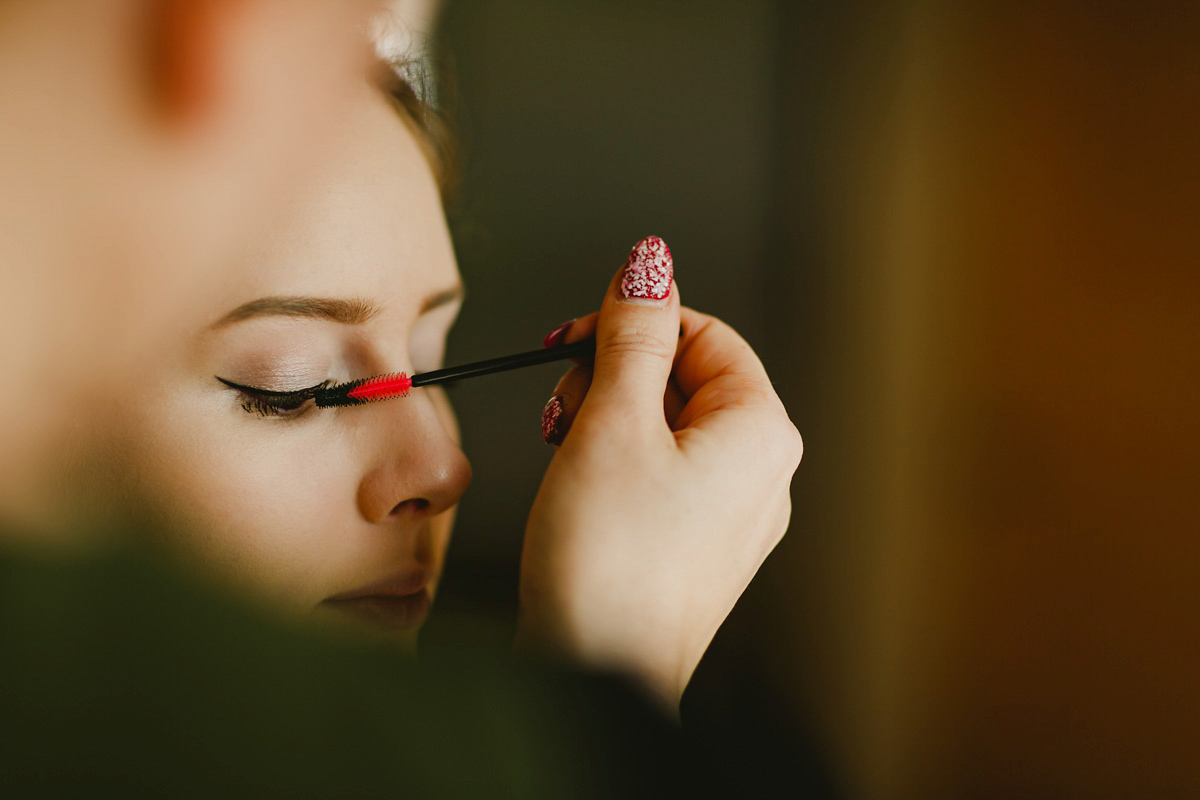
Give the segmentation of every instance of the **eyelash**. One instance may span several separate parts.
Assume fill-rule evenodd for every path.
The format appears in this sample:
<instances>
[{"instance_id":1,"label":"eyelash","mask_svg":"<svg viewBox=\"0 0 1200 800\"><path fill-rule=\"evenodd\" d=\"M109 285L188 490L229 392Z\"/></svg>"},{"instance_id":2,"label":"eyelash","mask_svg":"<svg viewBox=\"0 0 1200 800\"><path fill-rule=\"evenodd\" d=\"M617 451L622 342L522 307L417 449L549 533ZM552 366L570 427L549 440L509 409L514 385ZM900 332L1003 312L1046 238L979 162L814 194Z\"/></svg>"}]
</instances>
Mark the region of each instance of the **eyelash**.
<instances>
[{"instance_id":1,"label":"eyelash","mask_svg":"<svg viewBox=\"0 0 1200 800\"><path fill-rule=\"evenodd\" d=\"M332 383L328 380L309 388L288 392L283 392L240 385L217 376L220 382L242 394L242 408L248 413L255 413L264 417L296 418L308 410L307 406L317 390L328 387Z\"/></svg>"},{"instance_id":2,"label":"eyelash","mask_svg":"<svg viewBox=\"0 0 1200 800\"><path fill-rule=\"evenodd\" d=\"M256 414L263 417L274 417L288 419L297 418L307 411L308 401L312 399L316 391L333 385L333 381L328 380L309 388L288 392L263 389L241 385L217 376L217 380L238 392L242 397L242 408L248 413ZM440 388L450 394L458 388L458 383L453 381L441 384Z\"/></svg>"}]
</instances>

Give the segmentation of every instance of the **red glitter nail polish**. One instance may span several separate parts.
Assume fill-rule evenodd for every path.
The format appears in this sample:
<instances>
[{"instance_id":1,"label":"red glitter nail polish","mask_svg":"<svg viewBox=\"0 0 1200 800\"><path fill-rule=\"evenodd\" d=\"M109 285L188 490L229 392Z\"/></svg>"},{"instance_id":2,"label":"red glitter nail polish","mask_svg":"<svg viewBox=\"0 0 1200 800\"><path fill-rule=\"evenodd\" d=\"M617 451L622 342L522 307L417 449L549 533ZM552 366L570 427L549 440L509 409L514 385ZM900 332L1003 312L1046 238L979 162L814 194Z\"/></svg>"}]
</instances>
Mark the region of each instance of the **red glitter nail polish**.
<instances>
[{"instance_id":1,"label":"red glitter nail polish","mask_svg":"<svg viewBox=\"0 0 1200 800\"><path fill-rule=\"evenodd\" d=\"M563 411L563 397L556 395L550 398L543 409L541 424L543 440L548 444L555 445L561 444L564 434L560 429L560 423Z\"/></svg>"},{"instance_id":2,"label":"red glitter nail polish","mask_svg":"<svg viewBox=\"0 0 1200 800\"><path fill-rule=\"evenodd\" d=\"M673 272L673 262L670 250L662 239L656 236L650 236L641 240L633 247L626 264L620 287L623 297L633 299L665 300L670 295Z\"/></svg>"},{"instance_id":3,"label":"red glitter nail polish","mask_svg":"<svg viewBox=\"0 0 1200 800\"><path fill-rule=\"evenodd\" d=\"M544 348L548 348L555 347L561 344L563 339L574 323L574 319L565 322L556 327L545 336L543 342Z\"/></svg>"}]
</instances>

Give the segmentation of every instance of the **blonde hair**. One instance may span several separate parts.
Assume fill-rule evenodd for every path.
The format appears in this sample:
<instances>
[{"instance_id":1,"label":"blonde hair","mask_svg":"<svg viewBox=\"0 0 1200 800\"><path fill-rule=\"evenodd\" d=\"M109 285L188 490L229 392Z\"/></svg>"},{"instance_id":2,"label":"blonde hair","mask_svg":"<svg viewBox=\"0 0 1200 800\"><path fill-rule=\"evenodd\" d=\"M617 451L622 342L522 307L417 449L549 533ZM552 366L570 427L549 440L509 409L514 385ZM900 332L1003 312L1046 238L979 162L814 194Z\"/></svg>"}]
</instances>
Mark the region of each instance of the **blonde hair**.
<instances>
[{"instance_id":1,"label":"blonde hair","mask_svg":"<svg viewBox=\"0 0 1200 800\"><path fill-rule=\"evenodd\" d=\"M425 60L379 60L377 82L387 97L413 131L430 164L442 194L443 203L448 203L453 199L459 176L459 153L448 122L438 103L445 92L434 98L435 83Z\"/></svg>"}]
</instances>

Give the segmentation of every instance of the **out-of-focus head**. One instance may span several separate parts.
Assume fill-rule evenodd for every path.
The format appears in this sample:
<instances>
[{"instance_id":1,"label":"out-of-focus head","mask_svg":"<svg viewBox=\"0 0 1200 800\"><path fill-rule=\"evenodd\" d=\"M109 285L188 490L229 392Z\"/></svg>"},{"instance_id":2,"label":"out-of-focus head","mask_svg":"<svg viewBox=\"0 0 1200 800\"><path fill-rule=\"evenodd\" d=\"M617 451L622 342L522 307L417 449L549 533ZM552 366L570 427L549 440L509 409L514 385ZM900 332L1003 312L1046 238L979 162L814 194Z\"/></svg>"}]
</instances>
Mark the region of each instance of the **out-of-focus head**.
<instances>
[{"instance_id":1,"label":"out-of-focus head","mask_svg":"<svg viewBox=\"0 0 1200 800\"><path fill-rule=\"evenodd\" d=\"M443 0L386 0L384 10L375 16L372 34L379 55L385 59L402 61L423 55L444 5Z\"/></svg>"},{"instance_id":2,"label":"out-of-focus head","mask_svg":"<svg viewBox=\"0 0 1200 800\"><path fill-rule=\"evenodd\" d=\"M274 199L322 157L322 143L336 123L350 87L361 84L370 51L363 34L378 2L358 0L5 0L0 3L0 99L6 122L0 129L0 295L7 299L0 323L0 367L16 390L1 398L0 518L21 513L16 499L29 496L52 431L87 426L88 401L95 405L100 384L119 385L141 358L168 338L188 331L204 307L196 301L227 278L238 249L272 218Z\"/></svg>"}]
</instances>

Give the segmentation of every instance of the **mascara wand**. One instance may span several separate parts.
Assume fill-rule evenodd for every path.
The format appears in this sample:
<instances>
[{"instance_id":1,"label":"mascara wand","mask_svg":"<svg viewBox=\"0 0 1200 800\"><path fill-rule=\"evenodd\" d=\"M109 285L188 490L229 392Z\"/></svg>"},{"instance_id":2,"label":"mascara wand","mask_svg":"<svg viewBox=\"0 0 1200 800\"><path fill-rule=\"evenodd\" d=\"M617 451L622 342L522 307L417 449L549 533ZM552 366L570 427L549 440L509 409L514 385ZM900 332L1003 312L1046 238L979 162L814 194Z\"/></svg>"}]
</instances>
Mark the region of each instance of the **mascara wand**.
<instances>
[{"instance_id":1,"label":"mascara wand","mask_svg":"<svg viewBox=\"0 0 1200 800\"><path fill-rule=\"evenodd\" d=\"M571 358L591 357L595 350L595 340L590 338L575 343L532 351L416 374L410 377L403 373L394 373L338 384L334 386L315 390L313 395L317 407L349 406L406 396L411 388L458 381L463 379Z\"/></svg>"}]
</instances>

